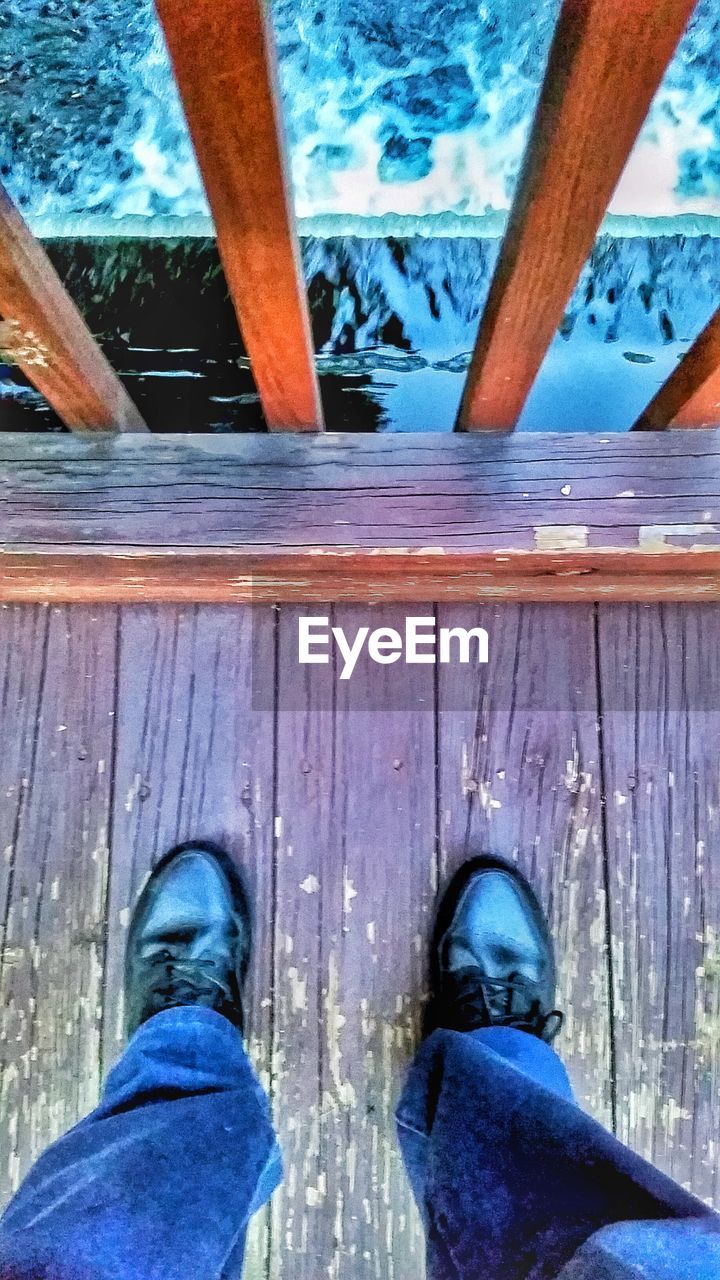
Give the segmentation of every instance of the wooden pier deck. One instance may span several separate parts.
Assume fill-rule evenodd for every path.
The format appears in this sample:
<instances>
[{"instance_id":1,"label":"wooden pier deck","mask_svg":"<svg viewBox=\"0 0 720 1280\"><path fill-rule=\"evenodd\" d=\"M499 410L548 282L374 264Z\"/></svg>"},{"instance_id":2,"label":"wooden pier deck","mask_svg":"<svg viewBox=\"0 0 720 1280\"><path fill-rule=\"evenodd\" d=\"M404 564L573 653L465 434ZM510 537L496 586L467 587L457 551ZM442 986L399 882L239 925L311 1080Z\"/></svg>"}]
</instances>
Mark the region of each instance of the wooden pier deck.
<instances>
[{"instance_id":1,"label":"wooden pier deck","mask_svg":"<svg viewBox=\"0 0 720 1280\"><path fill-rule=\"evenodd\" d=\"M425 982L426 938L438 889L467 852L485 848L518 857L541 890L557 934L567 1027L559 1042L584 1106L704 1199L719 1202L720 1060L720 604L502 604L437 606L443 625L482 621L491 636L488 668L361 667L343 684L329 668L296 666L296 606L244 605L3 605L0 609L0 862L2 1058L0 1176L4 1201L40 1150L95 1103L103 1074L120 1050L122 952L130 906L147 869L172 841L200 834L222 840L243 860L254 888L258 928L249 1002L251 1053L271 1094L288 1166L284 1185L253 1229L245 1275L288 1279L421 1277L422 1242L392 1133L392 1107L417 1037ZM332 612L348 631L372 618L389 624L432 608L311 606L310 613Z\"/></svg>"}]
</instances>

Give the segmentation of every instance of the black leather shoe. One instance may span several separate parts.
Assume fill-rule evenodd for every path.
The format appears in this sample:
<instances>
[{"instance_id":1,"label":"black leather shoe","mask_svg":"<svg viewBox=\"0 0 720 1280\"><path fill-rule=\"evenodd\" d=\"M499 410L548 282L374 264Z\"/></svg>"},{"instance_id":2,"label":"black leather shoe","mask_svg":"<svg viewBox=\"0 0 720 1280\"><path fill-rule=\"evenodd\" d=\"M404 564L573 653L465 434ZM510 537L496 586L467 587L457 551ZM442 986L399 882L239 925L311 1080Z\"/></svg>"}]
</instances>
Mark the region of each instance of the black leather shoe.
<instances>
[{"instance_id":1,"label":"black leather shoe","mask_svg":"<svg viewBox=\"0 0 720 1280\"><path fill-rule=\"evenodd\" d=\"M251 919L248 899L236 867L226 853L212 842L195 841L176 846L154 868L136 904L130 925L125 960L126 1031L129 1036L150 1017L164 1009L185 1005L199 1005L214 1009L243 1031L242 990L249 960L251 939Z\"/></svg>"},{"instance_id":2,"label":"black leather shoe","mask_svg":"<svg viewBox=\"0 0 720 1280\"><path fill-rule=\"evenodd\" d=\"M485 855L468 861L454 877L441 903L434 933L431 960L431 998L426 1021L426 1032L439 1027L463 1032L485 1026L506 1026L522 1030L550 1042L562 1026L562 1014L554 1009L556 980L554 950L545 916L533 889L514 865Z\"/></svg>"}]
</instances>

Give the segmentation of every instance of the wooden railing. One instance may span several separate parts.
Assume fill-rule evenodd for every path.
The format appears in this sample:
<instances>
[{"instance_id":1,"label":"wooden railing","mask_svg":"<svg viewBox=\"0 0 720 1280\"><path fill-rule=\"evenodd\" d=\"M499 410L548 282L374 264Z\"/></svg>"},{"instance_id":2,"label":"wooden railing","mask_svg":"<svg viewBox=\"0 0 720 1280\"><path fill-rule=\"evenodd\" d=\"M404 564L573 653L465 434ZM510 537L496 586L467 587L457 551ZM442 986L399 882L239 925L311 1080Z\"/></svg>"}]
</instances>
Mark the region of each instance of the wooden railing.
<instances>
[{"instance_id":1,"label":"wooden railing","mask_svg":"<svg viewBox=\"0 0 720 1280\"><path fill-rule=\"evenodd\" d=\"M466 430L513 430L561 318L562 314L666 68L694 6L695 0L566 0L562 6L506 232L484 312L460 410L458 426Z\"/></svg>"},{"instance_id":2,"label":"wooden railing","mask_svg":"<svg viewBox=\"0 0 720 1280\"><path fill-rule=\"evenodd\" d=\"M264 0L243 0L224 4L211 0L159 0L158 7L215 224L219 251L269 429L320 430L323 424L310 332L308 305L303 281L284 151L274 48Z\"/></svg>"},{"instance_id":3,"label":"wooden railing","mask_svg":"<svg viewBox=\"0 0 720 1280\"><path fill-rule=\"evenodd\" d=\"M4 189L0 187L0 349L12 358L33 385L43 394L65 424L73 430L145 431L147 427L92 336L38 241L34 238Z\"/></svg>"},{"instance_id":4,"label":"wooden railing","mask_svg":"<svg viewBox=\"0 0 720 1280\"><path fill-rule=\"evenodd\" d=\"M514 428L658 86L693 9L695 0L563 0L533 126L463 395L457 425L463 431L510 431ZM324 426L284 145L273 41L264 1L158 0L158 7L214 220L220 255L269 429L319 432ZM0 193L0 341L70 429L136 431L145 425L65 291L40 245L35 241L5 193ZM711 322L635 425L638 430L714 425L720 421L720 312Z\"/></svg>"},{"instance_id":5,"label":"wooden railing","mask_svg":"<svg viewBox=\"0 0 720 1280\"><path fill-rule=\"evenodd\" d=\"M720 432L694 432L692 453L682 432L617 435L376 433L90 436L50 433L0 436L0 504L3 534L0 550L0 601L155 602L357 601L362 602L656 600L720 600Z\"/></svg>"},{"instance_id":6,"label":"wooden railing","mask_svg":"<svg viewBox=\"0 0 720 1280\"><path fill-rule=\"evenodd\" d=\"M720 423L720 309L715 313L670 377L648 406L635 424L634 430L661 429L669 425L682 428L699 428Z\"/></svg>"}]
</instances>

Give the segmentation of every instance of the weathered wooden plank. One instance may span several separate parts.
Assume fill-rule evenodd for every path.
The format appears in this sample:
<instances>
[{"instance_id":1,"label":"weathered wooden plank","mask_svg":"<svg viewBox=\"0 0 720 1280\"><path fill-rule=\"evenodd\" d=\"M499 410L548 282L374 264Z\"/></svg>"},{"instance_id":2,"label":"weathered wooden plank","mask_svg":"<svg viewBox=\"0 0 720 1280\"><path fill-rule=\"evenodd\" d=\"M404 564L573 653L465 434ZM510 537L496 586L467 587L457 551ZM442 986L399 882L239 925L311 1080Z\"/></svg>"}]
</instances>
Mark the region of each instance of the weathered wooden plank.
<instances>
[{"instance_id":1,"label":"weathered wooden plank","mask_svg":"<svg viewBox=\"0 0 720 1280\"><path fill-rule=\"evenodd\" d=\"M601 1121L611 1124L613 1111L605 897L593 608L506 605L501 608L440 608L439 620L443 626L484 626L489 634L490 663L483 668L454 665L439 668L439 799L442 879L446 880L468 856L485 851L516 859L537 887L548 910L557 950L559 973L559 1006L566 1012L566 1024L556 1045L569 1069L580 1100Z\"/></svg>"},{"instance_id":2,"label":"weathered wooden plank","mask_svg":"<svg viewBox=\"0 0 720 1280\"><path fill-rule=\"evenodd\" d=\"M246 875L255 906L255 944L246 1003L249 1045L253 1059L266 1085L271 1072L272 864L274 624L272 609L155 609L147 607L122 610L118 698L118 736L112 840L113 851L108 912L109 938L105 988L105 1057L112 1062L122 1047L122 969L128 916L143 880L153 864L175 842L196 837L215 839L236 856ZM247 1275L254 1278L265 1274L267 1218L256 1221L248 1246Z\"/></svg>"},{"instance_id":3,"label":"weathered wooden plank","mask_svg":"<svg viewBox=\"0 0 720 1280\"><path fill-rule=\"evenodd\" d=\"M633 429L641 431L663 429L668 427L700 429L708 427L717 427L720 423L720 308L712 317L676 368L641 415Z\"/></svg>"},{"instance_id":4,"label":"weathered wooden plank","mask_svg":"<svg viewBox=\"0 0 720 1280\"><path fill-rule=\"evenodd\" d=\"M283 602L311 602L422 603L430 599L448 602L487 601L577 603L597 601L717 601L720 597L720 553L689 550L680 547L660 556L634 552L547 555L518 553L442 558L431 555L399 555L336 557L329 554L322 561L308 557L180 554L175 556L38 553L0 555L0 600L11 602L122 603L251 604Z\"/></svg>"},{"instance_id":5,"label":"weathered wooden plank","mask_svg":"<svg viewBox=\"0 0 720 1280\"><path fill-rule=\"evenodd\" d=\"M599 632L613 964L619 1135L701 1197L720 1205L717 1135L720 1130L720 866L717 855L720 838L720 780L717 747L720 730L719 608L614 606L600 608Z\"/></svg>"},{"instance_id":6,"label":"weathered wooden plank","mask_svg":"<svg viewBox=\"0 0 720 1280\"><path fill-rule=\"evenodd\" d=\"M49 611L46 607L14 607L3 605L0 610L0 713L4 736L4 747L0 761L0 796L4 797L0 810L0 848L13 850L17 824L28 799L29 779L37 749L36 730L45 673L45 653L47 640ZM13 873L12 853L0 860L0 899L4 928ZM0 952L0 963L13 963L14 956Z\"/></svg>"},{"instance_id":7,"label":"weathered wooden plank","mask_svg":"<svg viewBox=\"0 0 720 1280\"><path fill-rule=\"evenodd\" d=\"M717 432L696 432L691 453L677 443L684 433L638 434L621 439L553 435L546 438L430 437L241 438L226 442L152 441L146 448L105 438L79 449L77 441L39 443L0 439L0 500L5 536L0 552L0 599L13 600L291 601L329 599L398 601L498 599L664 599L717 598L720 563L720 443Z\"/></svg>"},{"instance_id":8,"label":"weathered wooden plank","mask_svg":"<svg viewBox=\"0 0 720 1280\"><path fill-rule=\"evenodd\" d=\"M139 412L94 339L39 242L35 239L0 183L0 351L23 371L68 427L82 431L146 432L147 428Z\"/></svg>"},{"instance_id":9,"label":"weathered wooden plank","mask_svg":"<svg viewBox=\"0 0 720 1280\"><path fill-rule=\"evenodd\" d=\"M16 1061L13 1044L9 1040L9 1021L16 1021L15 1014L6 1013L15 967L27 963L24 947L11 941L9 916L14 880L15 847L20 820L35 793L30 784L34 777L37 754L37 726L44 682L49 610L41 607L22 608L3 606L0 610L0 726L3 732L4 749L0 758L0 846L5 852L0 864L0 897L2 924L0 959L1 1073L9 1088L0 1090L0 1203L5 1203L16 1186L24 1170L18 1149L20 1124L24 1123L19 1105L18 1092L22 1087L22 1043Z\"/></svg>"},{"instance_id":10,"label":"weathered wooden plank","mask_svg":"<svg viewBox=\"0 0 720 1280\"><path fill-rule=\"evenodd\" d=\"M53 609L49 611L0 611L3 681L2 837L5 849L5 923L1 969L3 1085L0 1104L3 1193L12 1191L39 1152L95 1104L99 1088L102 984L105 943L107 852L115 709L116 609Z\"/></svg>"},{"instance_id":11,"label":"weathered wooden plank","mask_svg":"<svg viewBox=\"0 0 720 1280\"><path fill-rule=\"evenodd\" d=\"M588 468L591 461L601 466L616 463L615 473L622 477L637 464L660 477L663 463L683 465L688 456L711 467L720 453L720 430L709 429L689 437L673 430L661 438L592 432L492 433L477 437L431 431L412 433L330 433L318 435L204 434L163 433L149 441L144 435L99 433L90 436L16 432L0 432L0 463L114 462L142 460L144 466L163 463L178 466L193 466L201 460L231 467L241 462L245 468L288 466L300 474L299 483L313 489L311 466L349 467L352 485L360 488L368 467L402 465L424 478L440 465L444 479L453 473L451 469L474 465L503 464L511 476L515 465L533 463L545 466L545 477L558 479L566 465ZM336 487L344 487L345 474L335 474Z\"/></svg>"},{"instance_id":12,"label":"weathered wooden plank","mask_svg":"<svg viewBox=\"0 0 720 1280\"><path fill-rule=\"evenodd\" d=\"M601 879L596 663L591 610L507 607L439 610L443 625L485 625L490 633L491 664L485 672L439 669L437 745L432 679L425 668L362 668L346 686L321 667L300 676L293 656L296 610L283 611L278 713L270 610L124 609L122 655L116 702L116 611L0 608L0 719L5 747L0 765L0 891L5 925L0 963L4 1090L0 1098L2 1191L6 1196L35 1153L92 1104L97 1090L113 734L117 736L105 1030L106 1066L118 1050L116 1014L126 914L144 871L172 839L199 831L244 849L258 908L258 935L250 1005L251 1045L264 1076L271 1076L289 1169L272 1224L272 1267L297 1280L320 1274L421 1275L419 1232L391 1139L390 1106L417 1031L428 915L435 888L435 757L439 764L442 879L477 845L516 854L539 886L558 935L563 1001L573 1016L559 1044L584 1102L607 1123L612 1113L610 1034L614 1027L618 1132L699 1194L717 1202L720 881L713 853L719 837L717 608L600 609L599 657L614 981L611 1003L603 947L608 931ZM401 625L402 611L338 609L335 617L352 633L354 622ZM270 1255L261 1222L249 1250L247 1276L267 1276ZM279 785L275 807L272 730L277 716ZM272 822L276 813L277 903L273 894Z\"/></svg>"},{"instance_id":13,"label":"weathered wooden plank","mask_svg":"<svg viewBox=\"0 0 720 1280\"><path fill-rule=\"evenodd\" d=\"M218 4L211 0L158 0L157 8L165 32L196 153L215 222L219 251L269 429L320 430L323 424L306 297L284 152L274 49L269 17L263 0Z\"/></svg>"},{"instance_id":14,"label":"weathered wooden plank","mask_svg":"<svg viewBox=\"0 0 720 1280\"><path fill-rule=\"evenodd\" d=\"M512 430L563 314L565 306L666 67L694 7L693 0L563 0L541 92L501 251L485 308L459 414L458 427L464 430Z\"/></svg>"},{"instance_id":15,"label":"weathered wooden plank","mask_svg":"<svg viewBox=\"0 0 720 1280\"><path fill-rule=\"evenodd\" d=\"M423 1248L416 1215L395 1144L392 1113L395 1096L419 1032L435 874L435 788L432 672L426 667L391 668L359 664L350 682L340 682L332 667L298 668L296 628L299 609L281 612L279 666L277 931L275 981L276 1113L286 1158L287 1180L274 1203L274 1271L297 1280L314 1280L319 1275L365 1277L421 1276ZM367 610L337 609L332 617L351 634L367 620ZM403 626L404 612L385 608L373 612L373 625Z\"/></svg>"}]
</instances>

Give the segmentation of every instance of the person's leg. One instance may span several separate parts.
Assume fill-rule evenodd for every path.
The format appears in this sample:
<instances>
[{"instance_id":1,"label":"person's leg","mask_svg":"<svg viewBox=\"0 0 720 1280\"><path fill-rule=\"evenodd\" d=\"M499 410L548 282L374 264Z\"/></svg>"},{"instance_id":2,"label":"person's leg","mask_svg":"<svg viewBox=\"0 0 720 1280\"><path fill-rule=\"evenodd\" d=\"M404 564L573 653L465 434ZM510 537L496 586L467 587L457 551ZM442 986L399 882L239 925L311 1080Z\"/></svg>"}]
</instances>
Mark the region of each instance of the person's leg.
<instances>
[{"instance_id":1,"label":"person's leg","mask_svg":"<svg viewBox=\"0 0 720 1280\"><path fill-rule=\"evenodd\" d=\"M430 1030L411 1068L397 1114L398 1135L406 1167L426 1226L430 1280L544 1280L555 1277L580 1246L601 1226L622 1220L690 1217L707 1213L705 1207L624 1147L575 1104L565 1070L550 1044L561 1020L553 1008L555 983L552 945L535 894L513 870L490 860L475 860L453 884L441 909L433 945Z\"/></svg>"},{"instance_id":2,"label":"person's leg","mask_svg":"<svg viewBox=\"0 0 720 1280\"><path fill-rule=\"evenodd\" d=\"M476 1043L481 1045L509 1063L535 1083L570 1102L574 1101L574 1094L565 1066L550 1044L537 1037L507 1026L491 1025L470 1030L466 1034Z\"/></svg>"},{"instance_id":3,"label":"person's leg","mask_svg":"<svg viewBox=\"0 0 720 1280\"><path fill-rule=\"evenodd\" d=\"M404 1162L416 1201L427 1223L425 1200L426 1177L430 1146L429 1137L430 1118L434 1112L442 1075L442 1068L435 1055L427 1051L425 1041L407 1076L396 1117L398 1135ZM489 1026L467 1031L464 1035L468 1041L485 1048L508 1063L537 1084L568 1100L573 1101L573 1093L564 1065L549 1044L509 1027Z\"/></svg>"},{"instance_id":4,"label":"person's leg","mask_svg":"<svg viewBox=\"0 0 720 1280\"><path fill-rule=\"evenodd\" d=\"M243 1047L241 991L249 949L249 921L240 886L226 860L208 845L199 852L178 850L156 870L134 914L129 937L126 991L131 1038L122 1058L110 1074L98 1109L42 1154L0 1221L0 1280L187 1280L217 1280L240 1275L246 1230L250 1217L268 1198L281 1178L281 1163L266 1100Z\"/></svg>"}]
</instances>

